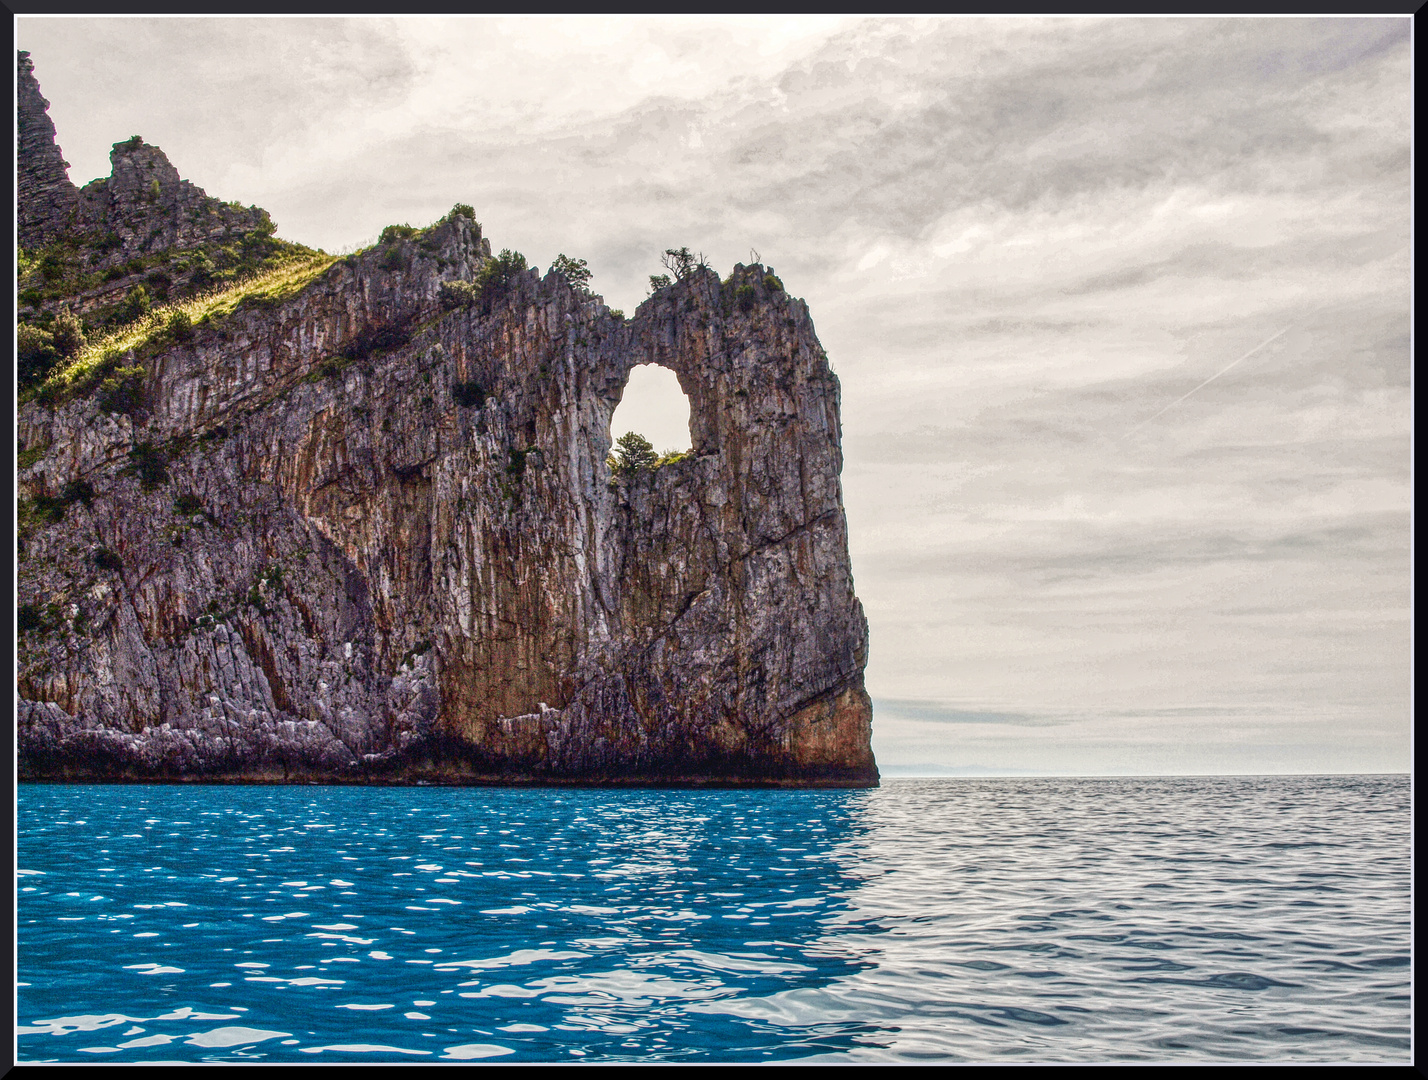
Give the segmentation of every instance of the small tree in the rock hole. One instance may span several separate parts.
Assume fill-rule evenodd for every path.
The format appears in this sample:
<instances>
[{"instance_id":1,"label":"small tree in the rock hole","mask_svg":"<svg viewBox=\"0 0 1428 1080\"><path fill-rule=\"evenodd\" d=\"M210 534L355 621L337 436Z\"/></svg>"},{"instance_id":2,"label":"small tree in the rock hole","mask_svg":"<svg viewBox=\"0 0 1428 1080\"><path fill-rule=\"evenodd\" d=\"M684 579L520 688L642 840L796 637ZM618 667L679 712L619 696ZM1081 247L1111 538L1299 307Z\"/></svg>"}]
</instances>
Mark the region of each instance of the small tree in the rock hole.
<instances>
[{"instance_id":1,"label":"small tree in the rock hole","mask_svg":"<svg viewBox=\"0 0 1428 1080\"><path fill-rule=\"evenodd\" d=\"M612 473L617 475L652 469L660 458L652 444L640 434L633 432L627 432L618 439L614 449L607 461Z\"/></svg>"}]
</instances>

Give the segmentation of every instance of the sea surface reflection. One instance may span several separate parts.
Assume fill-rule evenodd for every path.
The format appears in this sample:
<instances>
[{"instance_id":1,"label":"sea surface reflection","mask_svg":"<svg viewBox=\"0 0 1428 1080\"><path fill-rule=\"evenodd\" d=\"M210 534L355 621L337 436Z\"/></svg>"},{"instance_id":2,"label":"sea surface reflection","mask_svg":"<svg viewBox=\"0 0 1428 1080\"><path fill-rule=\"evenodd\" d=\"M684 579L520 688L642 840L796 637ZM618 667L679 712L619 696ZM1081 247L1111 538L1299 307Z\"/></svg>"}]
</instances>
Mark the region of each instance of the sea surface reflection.
<instances>
[{"instance_id":1,"label":"sea surface reflection","mask_svg":"<svg viewBox=\"0 0 1428 1080\"><path fill-rule=\"evenodd\" d=\"M1409 791L1406 777L1132 779L1128 780L892 780L876 791L778 792L655 790L29 785L19 788L19 1057L30 1061L737 1060L1408 1060Z\"/></svg>"}]
</instances>

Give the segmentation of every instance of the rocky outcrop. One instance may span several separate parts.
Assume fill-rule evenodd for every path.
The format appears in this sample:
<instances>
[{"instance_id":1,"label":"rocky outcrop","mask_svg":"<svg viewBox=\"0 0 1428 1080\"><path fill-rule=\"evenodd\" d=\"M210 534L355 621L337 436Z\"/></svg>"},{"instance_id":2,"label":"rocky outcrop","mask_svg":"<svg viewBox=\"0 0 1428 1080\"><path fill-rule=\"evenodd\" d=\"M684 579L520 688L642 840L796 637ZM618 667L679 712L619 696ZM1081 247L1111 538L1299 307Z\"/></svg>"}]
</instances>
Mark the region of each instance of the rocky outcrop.
<instances>
[{"instance_id":1,"label":"rocky outcrop","mask_svg":"<svg viewBox=\"0 0 1428 1080\"><path fill-rule=\"evenodd\" d=\"M273 225L265 210L221 202L180 177L162 150L135 137L111 148L111 176L92 181L82 189L54 186L48 189L65 211L27 215L39 224L28 234L35 247L53 258L80 262L87 279L74 290L53 290L36 300L28 289L20 293L22 319L66 309L87 316L113 307L134 286L142 285L158 299L176 299L213 286L215 266L251 255L255 239L266 248L281 245L271 240Z\"/></svg>"},{"instance_id":2,"label":"rocky outcrop","mask_svg":"<svg viewBox=\"0 0 1428 1080\"><path fill-rule=\"evenodd\" d=\"M18 53L17 129L18 238L24 266L28 254L31 270L21 277L18 308L21 321L43 324L65 308L106 330L119 302L138 285L158 300L180 300L266 267L298 249L273 237L274 225L264 209L216 200L179 175L162 150L136 135L111 147L111 174L78 188L71 183L28 53Z\"/></svg>"},{"instance_id":3,"label":"rocky outcrop","mask_svg":"<svg viewBox=\"0 0 1428 1080\"><path fill-rule=\"evenodd\" d=\"M180 176L161 149L136 136L114 145L110 153L111 175L78 188L70 182L63 157L28 53L18 53L18 164L19 246L34 249L64 237L87 237L98 270L120 265L146 253L187 251L261 230L272 231L272 223L266 211L214 199Z\"/></svg>"},{"instance_id":4,"label":"rocky outcrop","mask_svg":"<svg viewBox=\"0 0 1428 1080\"><path fill-rule=\"evenodd\" d=\"M67 176L68 166L56 141L56 132L48 113L49 102L43 98L28 53L21 51L18 56L17 103L17 166L18 240L21 247L38 247L56 238L68 228L77 206L78 192Z\"/></svg>"},{"instance_id":5,"label":"rocky outcrop","mask_svg":"<svg viewBox=\"0 0 1428 1080\"><path fill-rule=\"evenodd\" d=\"M442 283L476 279L492 256L478 224L457 212L426 231L338 261L299 294L198 326L192 337L130 358L144 365L142 405L125 414L103 412L92 398L20 408L21 492L50 514L21 539L18 737L21 778L520 782L874 784L870 704L862 685L868 630L852 584L840 484L839 389L803 304L762 266L738 266L726 281L703 268L655 294L628 320L553 272L515 271L454 302ZM633 367L648 362L673 369L691 402L692 453L657 469L611 476L609 422Z\"/></svg>"},{"instance_id":6,"label":"rocky outcrop","mask_svg":"<svg viewBox=\"0 0 1428 1080\"><path fill-rule=\"evenodd\" d=\"M118 265L144 254L198 249L259 230L271 231L273 225L267 213L259 208L226 203L211 197L179 175L162 150L137 136L113 146L110 156L111 176L94 180L78 192L79 204L76 222L81 228L106 236L108 250L96 263L101 268Z\"/></svg>"}]
</instances>

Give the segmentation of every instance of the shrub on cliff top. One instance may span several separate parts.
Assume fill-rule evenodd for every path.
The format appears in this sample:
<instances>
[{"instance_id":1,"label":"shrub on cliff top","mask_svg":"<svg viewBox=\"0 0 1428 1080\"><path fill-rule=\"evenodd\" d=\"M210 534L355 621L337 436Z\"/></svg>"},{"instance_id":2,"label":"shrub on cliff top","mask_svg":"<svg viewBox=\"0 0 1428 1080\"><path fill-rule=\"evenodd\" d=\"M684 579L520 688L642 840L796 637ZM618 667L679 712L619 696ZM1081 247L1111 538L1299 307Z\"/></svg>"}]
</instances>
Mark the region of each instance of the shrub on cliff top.
<instances>
[{"instance_id":1,"label":"shrub on cliff top","mask_svg":"<svg viewBox=\"0 0 1428 1080\"><path fill-rule=\"evenodd\" d=\"M384 228L380 235L379 243L383 245L393 244L399 240L411 238L420 230L408 224L393 224Z\"/></svg>"},{"instance_id":2,"label":"shrub on cliff top","mask_svg":"<svg viewBox=\"0 0 1428 1080\"><path fill-rule=\"evenodd\" d=\"M450 211L439 220L437 224L443 224L451 221L458 217L463 217L479 225L476 221L474 208L468 204L456 203Z\"/></svg>"},{"instance_id":3,"label":"shrub on cliff top","mask_svg":"<svg viewBox=\"0 0 1428 1080\"><path fill-rule=\"evenodd\" d=\"M506 295L517 277L529 268L523 253L504 248L498 255L485 261L475 275L472 285L476 295L480 298L484 310L489 313L492 303Z\"/></svg>"},{"instance_id":4,"label":"shrub on cliff top","mask_svg":"<svg viewBox=\"0 0 1428 1080\"><path fill-rule=\"evenodd\" d=\"M589 294L588 283L592 275L585 259L572 259L561 252L552 264L551 269L564 278L578 293Z\"/></svg>"},{"instance_id":5,"label":"shrub on cliff top","mask_svg":"<svg viewBox=\"0 0 1428 1080\"><path fill-rule=\"evenodd\" d=\"M666 249L661 258L662 265L674 274L676 280L682 280L697 270L709 266L703 253L694 253L687 247L682 247L678 249Z\"/></svg>"},{"instance_id":6,"label":"shrub on cliff top","mask_svg":"<svg viewBox=\"0 0 1428 1080\"><path fill-rule=\"evenodd\" d=\"M503 249L496 257L489 259L481 266L472 282L482 292L492 289L505 288L514 277L528 269L527 260L521 252Z\"/></svg>"}]
</instances>

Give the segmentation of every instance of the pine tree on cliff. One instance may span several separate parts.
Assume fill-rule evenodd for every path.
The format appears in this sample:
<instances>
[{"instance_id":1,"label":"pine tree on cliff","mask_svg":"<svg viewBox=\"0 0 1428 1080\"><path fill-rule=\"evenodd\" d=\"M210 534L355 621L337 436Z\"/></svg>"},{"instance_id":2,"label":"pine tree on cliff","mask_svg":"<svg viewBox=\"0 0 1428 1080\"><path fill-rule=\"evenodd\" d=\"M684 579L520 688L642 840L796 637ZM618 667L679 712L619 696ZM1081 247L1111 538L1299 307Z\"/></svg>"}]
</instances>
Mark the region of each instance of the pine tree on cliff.
<instances>
[{"instance_id":1,"label":"pine tree on cliff","mask_svg":"<svg viewBox=\"0 0 1428 1080\"><path fill-rule=\"evenodd\" d=\"M613 473L621 474L650 469L654 467L659 458L652 444L640 434L630 431L617 440L615 449L608 462Z\"/></svg>"}]
</instances>

